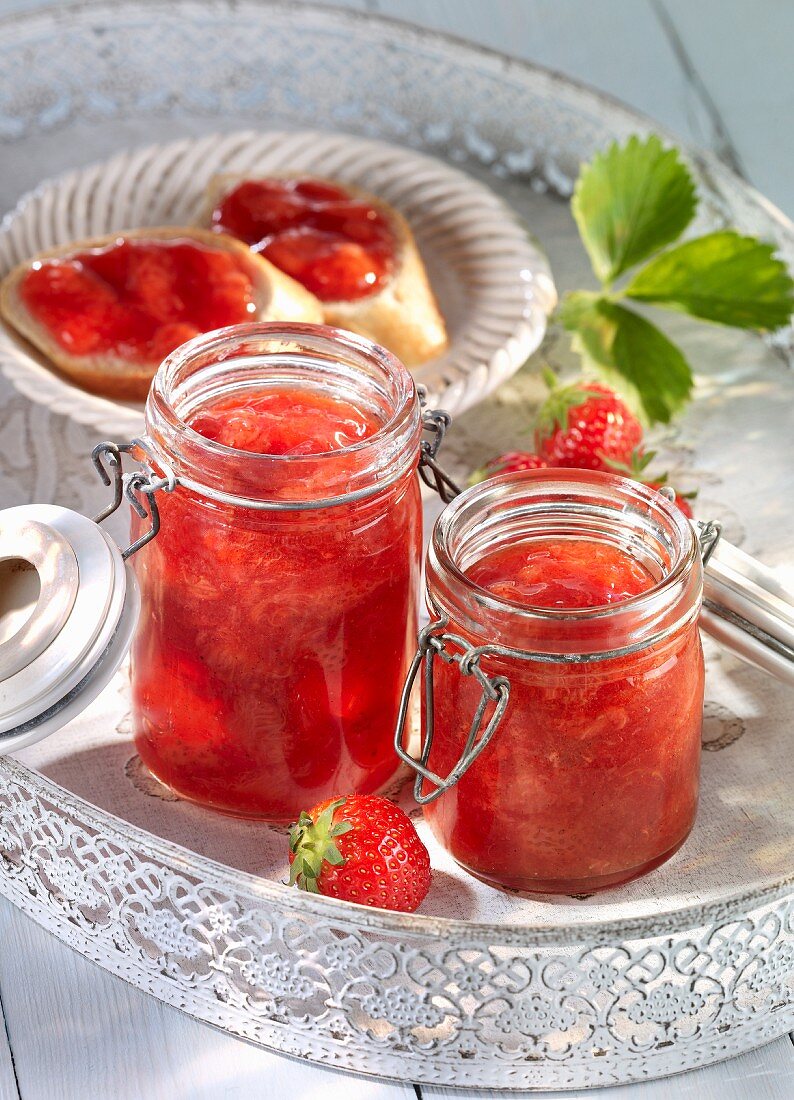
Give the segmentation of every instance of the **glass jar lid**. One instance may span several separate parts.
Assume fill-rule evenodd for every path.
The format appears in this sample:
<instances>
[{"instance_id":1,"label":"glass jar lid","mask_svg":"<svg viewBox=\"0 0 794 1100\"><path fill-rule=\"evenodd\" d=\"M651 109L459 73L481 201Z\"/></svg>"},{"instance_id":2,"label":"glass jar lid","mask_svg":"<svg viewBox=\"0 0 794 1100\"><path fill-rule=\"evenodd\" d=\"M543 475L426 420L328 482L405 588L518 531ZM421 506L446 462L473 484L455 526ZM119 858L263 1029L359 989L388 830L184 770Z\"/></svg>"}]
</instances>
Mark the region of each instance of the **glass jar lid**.
<instances>
[{"instance_id":1,"label":"glass jar lid","mask_svg":"<svg viewBox=\"0 0 794 1100\"><path fill-rule=\"evenodd\" d=\"M0 752L10 752L42 739L82 711L105 687L127 653L141 605L134 576L113 540L92 520L76 512L53 505L27 505L0 511Z\"/></svg>"}]
</instances>

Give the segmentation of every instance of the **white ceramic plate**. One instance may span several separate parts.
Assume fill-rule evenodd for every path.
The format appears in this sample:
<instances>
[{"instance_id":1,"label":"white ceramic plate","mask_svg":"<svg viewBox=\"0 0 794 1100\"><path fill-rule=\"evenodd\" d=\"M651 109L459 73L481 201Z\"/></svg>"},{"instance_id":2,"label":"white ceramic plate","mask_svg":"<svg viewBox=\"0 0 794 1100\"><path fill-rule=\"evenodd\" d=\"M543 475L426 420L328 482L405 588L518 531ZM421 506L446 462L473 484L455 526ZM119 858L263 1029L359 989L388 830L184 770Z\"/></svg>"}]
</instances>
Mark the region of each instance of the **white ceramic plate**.
<instances>
[{"instance_id":1,"label":"white ceramic plate","mask_svg":"<svg viewBox=\"0 0 794 1100\"><path fill-rule=\"evenodd\" d=\"M345 135L311 131L258 133L247 131L151 146L121 154L94 166L64 175L24 197L0 228L0 276L36 253L74 240L137 227L197 222L205 187L212 174L222 171L263 174L288 171L312 173L362 187L382 197L405 215L413 230L449 330L449 352L413 372L427 387L433 402L455 413L472 406L517 370L540 343L557 296L546 259L511 210L486 187L437 160L395 146ZM0 330L0 367L24 395L101 431L130 434L141 429L141 406L108 400L85 392L50 369L44 360L9 330Z\"/></svg>"}]
</instances>

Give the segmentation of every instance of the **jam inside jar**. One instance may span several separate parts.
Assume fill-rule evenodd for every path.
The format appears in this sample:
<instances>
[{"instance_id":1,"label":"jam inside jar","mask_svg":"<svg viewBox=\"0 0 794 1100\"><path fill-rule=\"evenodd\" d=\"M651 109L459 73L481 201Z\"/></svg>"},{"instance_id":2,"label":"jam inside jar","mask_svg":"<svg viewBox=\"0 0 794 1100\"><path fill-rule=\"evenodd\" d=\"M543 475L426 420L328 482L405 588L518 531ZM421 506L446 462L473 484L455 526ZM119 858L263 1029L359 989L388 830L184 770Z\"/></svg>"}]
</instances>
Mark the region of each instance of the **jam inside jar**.
<instances>
[{"instance_id":1,"label":"jam inside jar","mask_svg":"<svg viewBox=\"0 0 794 1100\"><path fill-rule=\"evenodd\" d=\"M491 884L518 891L580 894L628 881L660 865L681 846L694 824L698 795L704 668L697 621L702 594L702 569L697 537L679 510L657 492L615 475L566 471L528 471L499 477L466 491L447 508L436 525L428 557L427 586L435 643L460 656L471 647L485 647L476 663L493 684L501 677L509 683L507 702L489 740L459 778L442 791L425 777L421 790L426 816L436 837L465 869ZM433 728L427 767L436 777L449 777L462 755L484 687L475 675L462 673L460 661L433 659ZM481 737L495 711L496 701L488 701L478 730Z\"/></svg>"},{"instance_id":2,"label":"jam inside jar","mask_svg":"<svg viewBox=\"0 0 794 1100\"><path fill-rule=\"evenodd\" d=\"M173 352L157 373L148 399L146 448L154 468L177 475L177 488L159 494L160 532L134 558L142 599L141 623L132 650L133 722L138 753L152 773L181 796L231 814L279 822L293 820L302 808L340 792L380 790L397 771L391 742L400 691L413 649L421 540L421 504L416 474L422 414L411 375L389 353L352 334L317 326L262 324L234 327L199 337ZM133 539L149 525L133 516Z\"/></svg>"}]
</instances>

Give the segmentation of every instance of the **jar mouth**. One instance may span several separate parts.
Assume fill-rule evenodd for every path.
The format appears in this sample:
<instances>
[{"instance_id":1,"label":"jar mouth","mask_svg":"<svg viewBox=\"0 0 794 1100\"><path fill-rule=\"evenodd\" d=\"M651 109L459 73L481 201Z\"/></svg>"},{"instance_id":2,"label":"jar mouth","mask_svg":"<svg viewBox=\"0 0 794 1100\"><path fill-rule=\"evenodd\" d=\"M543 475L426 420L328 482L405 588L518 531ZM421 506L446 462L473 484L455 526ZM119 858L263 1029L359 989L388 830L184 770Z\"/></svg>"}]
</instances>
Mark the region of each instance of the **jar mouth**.
<instances>
[{"instance_id":1,"label":"jar mouth","mask_svg":"<svg viewBox=\"0 0 794 1100\"><path fill-rule=\"evenodd\" d=\"M243 455L287 462L309 457L315 459L344 452L349 454L364 449L383 435L393 431L415 391L413 380L399 360L386 349L348 331L332 327L300 323L286 325L266 322L253 322L220 329L195 337L170 353L157 371L152 388L158 398L167 403L174 411L176 421L185 433L200 440L211 450L231 457ZM208 439L197 432L185 420L178 409L180 385L184 385L184 369L198 357L206 357L216 353L221 363L228 360L230 339L239 347L246 341L265 341L273 344L294 342L302 337L318 342L332 340L339 349L378 362L388 377L394 381L393 408L389 415L372 434L343 448L327 451L319 451L307 456L244 451Z\"/></svg>"},{"instance_id":2,"label":"jar mouth","mask_svg":"<svg viewBox=\"0 0 794 1100\"><path fill-rule=\"evenodd\" d=\"M298 323L259 322L233 326L197 336L172 352L157 370L146 405L147 432L156 452L161 450L178 477L207 482L208 487L218 490L222 480L233 494L261 501L271 496L282 505L292 499L320 504L379 488L402 475L407 465L417 462L421 420L417 391L411 374L392 353L351 332L327 326ZM371 412L379 425L370 435L333 450L302 454L276 454L246 451L209 439L190 426L195 413L234 392L244 402L246 393L293 386L335 394Z\"/></svg>"},{"instance_id":3,"label":"jar mouth","mask_svg":"<svg viewBox=\"0 0 794 1100\"><path fill-rule=\"evenodd\" d=\"M428 591L431 605L479 633L485 620L489 627L506 635L517 629L530 646L574 651L585 632L595 646L598 638L638 624L659 625L687 590L693 598L689 603L699 604L702 582L698 544L692 526L677 506L656 490L616 474L568 469L522 471L502 474L467 489L448 506L436 522L428 554ZM608 604L573 609L538 607L487 590L470 577L468 569L487 553L516 541L556 538L611 542L642 563L654 579L653 584L639 593Z\"/></svg>"}]
</instances>

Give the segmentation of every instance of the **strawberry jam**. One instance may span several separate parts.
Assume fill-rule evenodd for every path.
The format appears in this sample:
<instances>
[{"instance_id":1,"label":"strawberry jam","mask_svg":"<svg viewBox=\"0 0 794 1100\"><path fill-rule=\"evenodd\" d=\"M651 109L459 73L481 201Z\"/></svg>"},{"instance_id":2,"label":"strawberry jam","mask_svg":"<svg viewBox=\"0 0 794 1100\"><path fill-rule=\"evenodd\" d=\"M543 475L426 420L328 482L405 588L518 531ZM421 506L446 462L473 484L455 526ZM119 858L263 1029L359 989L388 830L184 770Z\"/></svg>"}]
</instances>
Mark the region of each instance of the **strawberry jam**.
<instances>
[{"instance_id":1,"label":"strawberry jam","mask_svg":"<svg viewBox=\"0 0 794 1100\"><path fill-rule=\"evenodd\" d=\"M496 478L490 488L470 490L453 504L436 528L428 568L428 589L433 608L450 616L445 630L473 645L506 647L509 653L485 653L479 665L489 677L504 676L510 683L508 704L490 742L455 785L427 805L425 812L437 837L466 869L492 884L523 891L586 893L636 877L663 862L683 843L693 824L697 804L703 689L703 661L697 625L701 583L700 560L690 528L661 497L612 475L535 471ZM457 664L434 660L435 727L428 767L439 776L447 776L460 756L483 690L474 676L462 676ZM489 545L483 545L484 524L490 524Z\"/></svg>"},{"instance_id":2,"label":"strawberry jam","mask_svg":"<svg viewBox=\"0 0 794 1100\"><path fill-rule=\"evenodd\" d=\"M341 449L369 437L381 426L367 411L343 400L309 390L275 388L260 393L246 394L245 399L235 396L224 399L188 420L190 427L208 439L234 449L272 455L301 455L310 456Z\"/></svg>"},{"instance_id":3,"label":"strawberry jam","mask_svg":"<svg viewBox=\"0 0 794 1100\"><path fill-rule=\"evenodd\" d=\"M319 180L303 178L245 180L228 192L213 211L213 228L241 239L325 302L359 299L379 291L394 269L395 243L393 231L385 214L364 200L355 198L339 186Z\"/></svg>"},{"instance_id":4,"label":"strawberry jam","mask_svg":"<svg viewBox=\"0 0 794 1100\"><path fill-rule=\"evenodd\" d=\"M31 316L45 328L57 345L72 356L111 356L138 363L157 364L171 351L197 334L252 319L256 311L252 274L244 258L185 239L152 240L120 238L112 244L58 259L36 262L21 283L21 297Z\"/></svg>"},{"instance_id":5,"label":"strawberry jam","mask_svg":"<svg viewBox=\"0 0 794 1100\"><path fill-rule=\"evenodd\" d=\"M332 362L321 386L303 361L314 348L352 362L367 343L317 326L254 325L239 329L258 338L213 334L193 344L207 347L205 362L222 359L221 392L204 395L179 412L187 428L170 435L171 393L190 396L191 378L180 373L200 356L183 347L157 373L147 409L147 429L155 450L181 476L207 486L205 492L184 487L160 495L161 528L156 538L134 556L144 606L133 652L133 699L137 749L152 773L182 796L232 814L281 821L295 820L302 808L340 792L372 792L394 776L393 729L400 691L413 648L422 515L417 480L419 413L411 378L391 356L383 362L396 377L388 405L401 405L397 421L362 373L355 390ZM217 490L232 498L223 502L208 495ZM134 535L147 526L133 516Z\"/></svg>"},{"instance_id":6,"label":"strawberry jam","mask_svg":"<svg viewBox=\"0 0 794 1100\"><path fill-rule=\"evenodd\" d=\"M561 540L557 539L511 544L482 558L469 568L468 574L472 581L493 594L527 607L570 609L598 607L623 600L647 590L655 583L650 573L640 564L613 545L585 540Z\"/></svg>"}]
</instances>

